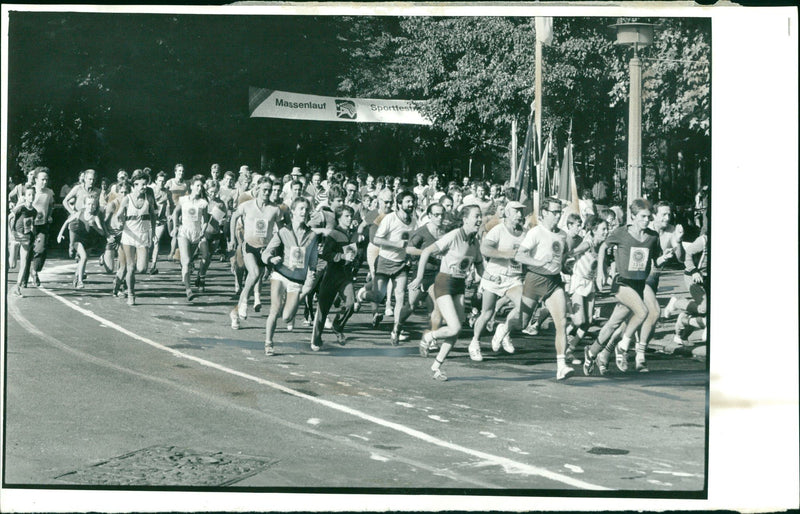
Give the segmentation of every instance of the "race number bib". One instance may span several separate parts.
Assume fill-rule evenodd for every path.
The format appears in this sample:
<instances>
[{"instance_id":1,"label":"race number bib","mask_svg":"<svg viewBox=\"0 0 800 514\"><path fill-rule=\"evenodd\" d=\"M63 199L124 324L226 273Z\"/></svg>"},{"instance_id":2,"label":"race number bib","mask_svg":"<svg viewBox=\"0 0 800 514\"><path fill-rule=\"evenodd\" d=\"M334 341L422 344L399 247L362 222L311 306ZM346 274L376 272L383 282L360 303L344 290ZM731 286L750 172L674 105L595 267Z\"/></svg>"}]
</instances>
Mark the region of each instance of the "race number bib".
<instances>
[{"instance_id":1,"label":"race number bib","mask_svg":"<svg viewBox=\"0 0 800 514\"><path fill-rule=\"evenodd\" d=\"M305 256L305 248L299 247L295 247L290 250L289 257L289 261L287 267L294 269L300 268L304 266Z\"/></svg>"},{"instance_id":2,"label":"race number bib","mask_svg":"<svg viewBox=\"0 0 800 514\"><path fill-rule=\"evenodd\" d=\"M195 222L199 221L200 216L199 215L199 211L200 210L193 206L187 209L187 211L188 217L190 221Z\"/></svg>"},{"instance_id":3,"label":"race number bib","mask_svg":"<svg viewBox=\"0 0 800 514\"><path fill-rule=\"evenodd\" d=\"M522 274L523 270L522 268L522 264L516 261L513 258L508 260L507 274L512 275ZM520 245L516 242L512 247L512 248L516 254L517 249L518 250Z\"/></svg>"},{"instance_id":4,"label":"race number bib","mask_svg":"<svg viewBox=\"0 0 800 514\"><path fill-rule=\"evenodd\" d=\"M470 268L472 260L468 257L463 257L458 263L451 265L451 276L455 278L465 278Z\"/></svg>"},{"instance_id":5,"label":"race number bib","mask_svg":"<svg viewBox=\"0 0 800 514\"><path fill-rule=\"evenodd\" d=\"M25 217L27 218L23 218L23 227L22 233L24 234L28 234L32 232L34 219L30 217Z\"/></svg>"},{"instance_id":6,"label":"race number bib","mask_svg":"<svg viewBox=\"0 0 800 514\"><path fill-rule=\"evenodd\" d=\"M267 234L267 230L268 224L265 219L255 219L255 225L254 234L258 237L266 238Z\"/></svg>"},{"instance_id":7,"label":"race number bib","mask_svg":"<svg viewBox=\"0 0 800 514\"><path fill-rule=\"evenodd\" d=\"M551 260L553 261L557 261L561 259L562 247L559 241L554 241L552 244L552 256Z\"/></svg>"},{"instance_id":8,"label":"race number bib","mask_svg":"<svg viewBox=\"0 0 800 514\"><path fill-rule=\"evenodd\" d=\"M649 255L649 248L633 247L630 252L628 271L645 271L647 266Z\"/></svg>"},{"instance_id":9,"label":"race number bib","mask_svg":"<svg viewBox=\"0 0 800 514\"><path fill-rule=\"evenodd\" d=\"M352 261L355 258L357 250L355 242L347 245L342 248L344 255L344 260L348 262Z\"/></svg>"},{"instance_id":10,"label":"race number bib","mask_svg":"<svg viewBox=\"0 0 800 514\"><path fill-rule=\"evenodd\" d=\"M225 216L225 212L221 209L216 205L215 204L211 211L211 216L216 220L222 222Z\"/></svg>"},{"instance_id":11,"label":"race number bib","mask_svg":"<svg viewBox=\"0 0 800 514\"><path fill-rule=\"evenodd\" d=\"M41 212L37 211L36 217L34 223L36 225L41 225L45 224L45 216L43 212Z\"/></svg>"}]
</instances>

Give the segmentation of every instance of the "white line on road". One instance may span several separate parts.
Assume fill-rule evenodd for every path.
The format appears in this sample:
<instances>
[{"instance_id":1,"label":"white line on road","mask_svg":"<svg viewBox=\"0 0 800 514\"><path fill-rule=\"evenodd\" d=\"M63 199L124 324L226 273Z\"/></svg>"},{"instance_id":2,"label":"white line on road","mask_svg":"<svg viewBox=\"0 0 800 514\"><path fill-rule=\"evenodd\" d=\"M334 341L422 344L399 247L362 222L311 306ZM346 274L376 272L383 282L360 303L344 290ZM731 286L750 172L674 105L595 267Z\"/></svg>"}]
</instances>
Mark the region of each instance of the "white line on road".
<instances>
[{"instance_id":1,"label":"white line on road","mask_svg":"<svg viewBox=\"0 0 800 514\"><path fill-rule=\"evenodd\" d=\"M334 402L311 396L271 381L267 380L176 350L137 334L86 309L72 303L46 288L38 288L70 308L119 332L179 358L190 360L203 366L239 377L353 416L396 431L437 446L469 455L484 460L481 466L492 465L502 466L508 473L522 474L538 476L578 488L592 490L611 490L608 488L580 480L542 468L455 444L435 437L423 432L398 423L392 422Z\"/></svg>"}]
</instances>

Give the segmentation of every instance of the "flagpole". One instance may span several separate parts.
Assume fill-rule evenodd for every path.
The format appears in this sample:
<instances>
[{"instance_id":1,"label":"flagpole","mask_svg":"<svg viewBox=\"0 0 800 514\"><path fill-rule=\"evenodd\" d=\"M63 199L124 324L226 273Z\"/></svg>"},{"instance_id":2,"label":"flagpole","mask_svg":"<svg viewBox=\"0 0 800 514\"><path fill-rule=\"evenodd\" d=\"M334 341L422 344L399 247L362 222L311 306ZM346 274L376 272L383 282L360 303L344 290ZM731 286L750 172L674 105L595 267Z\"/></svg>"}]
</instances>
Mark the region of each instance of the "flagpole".
<instances>
[{"instance_id":1,"label":"flagpole","mask_svg":"<svg viewBox=\"0 0 800 514\"><path fill-rule=\"evenodd\" d=\"M517 155L517 148L518 144L517 139L517 122L516 118L513 118L511 126L511 153L510 164L511 170L509 183L512 185L516 184Z\"/></svg>"},{"instance_id":2,"label":"flagpole","mask_svg":"<svg viewBox=\"0 0 800 514\"><path fill-rule=\"evenodd\" d=\"M541 136L542 132L542 61L542 41L537 33L535 48L535 79L534 118L536 130L536 144L538 149L542 148ZM544 179L543 175L544 171L537 162L537 174L538 178L537 182L539 205L541 205L544 197L544 193L543 189Z\"/></svg>"}]
</instances>

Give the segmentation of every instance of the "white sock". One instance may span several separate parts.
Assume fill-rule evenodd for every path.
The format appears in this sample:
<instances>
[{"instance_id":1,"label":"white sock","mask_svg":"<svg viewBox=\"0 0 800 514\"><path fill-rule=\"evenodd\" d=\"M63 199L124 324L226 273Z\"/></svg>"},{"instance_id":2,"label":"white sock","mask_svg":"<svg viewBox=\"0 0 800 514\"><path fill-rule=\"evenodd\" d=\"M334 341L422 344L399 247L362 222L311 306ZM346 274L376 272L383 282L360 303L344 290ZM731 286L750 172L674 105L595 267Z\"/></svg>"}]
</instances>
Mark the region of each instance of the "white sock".
<instances>
[{"instance_id":1,"label":"white sock","mask_svg":"<svg viewBox=\"0 0 800 514\"><path fill-rule=\"evenodd\" d=\"M619 347L624 351L628 351L631 340L631 338L626 336L623 336L620 341L619 343Z\"/></svg>"},{"instance_id":2,"label":"white sock","mask_svg":"<svg viewBox=\"0 0 800 514\"><path fill-rule=\"evenodd\" d=\"M558 355L557 356L557 365L558 369L560 369L566 366L565 360L565 356L564 354L560 354Z\"/></svg>"}]
</instances>

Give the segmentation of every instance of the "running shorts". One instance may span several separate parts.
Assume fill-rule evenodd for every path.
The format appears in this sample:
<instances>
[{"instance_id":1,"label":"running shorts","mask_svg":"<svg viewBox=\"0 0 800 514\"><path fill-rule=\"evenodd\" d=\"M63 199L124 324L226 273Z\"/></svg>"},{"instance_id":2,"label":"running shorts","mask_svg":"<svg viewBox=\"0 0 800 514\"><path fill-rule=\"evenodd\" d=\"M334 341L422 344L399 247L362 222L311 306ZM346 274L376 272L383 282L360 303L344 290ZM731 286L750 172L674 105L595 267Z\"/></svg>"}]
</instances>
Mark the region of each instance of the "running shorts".
<instances>
[{"instance_id":1,"label":"running shorts","mask_svg":"<svg viewBox=\"0 0 800 514\"><path fill-rule=\"evenodd\" d=\"M498 297L502 297L511 289L515 287L521 287L523 283L520 276L495 275L484 271L480 283L479 289L493 294Z\"/></svg>"},{"instance_id":2,"label":"running shorts","mask_svg":"<svg viewBox=\"0 0 800 514\"><path fill-rule=\"evenodd\" d=\"M660 277L660 273L652 273L648 276L646 280L645 279L646 284L650 286L654 293L658 291L659 281Z\"/></svg>"},{"instance_id":3,"label":"running shorts","mask_svg":"<svg viewBox=\"0 0 800 514\"><path fill-rule=\"evenodd\" d=\"M533 300L545 300L551 296L557 289L563 289L563 282L560 274L545 275L530 271L526 273L523 283L523 296Z\"/></svg>"},{"instance_id":4,"label":"running shorts","mask_svg":"<svg viewBox=\"0 0 800 514\"><path fill-rule=\"evenodd\" d=\"M281 283L285 286L287 293L300 293L303 286L303 284L293 281L287 278L276 271L270 274L270 281L277 281Z\"/></svg>"},{"instance_id":5,"label":"running shorts","mask_svg":"<svg viewBox=\"0 0 800 514\"><path fill-rule=\"evenodd\" d=\"M442 296L448 295L452 297L465 294L466 287L465 282L465 278L454 278L449 274L440 272L436 276L433 286L434 298L438 298Z\"/></svg>"},{"instance_id":6,"label":"running shorts","mask_svg":"<svg viewBox=\"0 0 800 514\"><path fill-rule=\"evenodd\" d=\"M643 294L646 284L646 280L633 280L624 278L619 275L616 275L612 283L611 290L612 294L616 294L619 290L621 285L627 286L636 291L639 296L643 299Z\"/></svg>"},{"instance_id":7,"label":"running shorts","mask_svg":"<svg viewBox=\"0 0 800 514\"><path fill-rule=\"evenodd\" d=\"M394 261L378 256L375 266L375 276L383 276L388 279L393 279L402 273L406 272L408 268L406 261Z\"/></svg>"},{"instance_id":8,"label":"running shorts","mask_svg":"<svg viewBox=\"0 0 800 514\"><path fill-rule=\"evenodd\" d=\"M252 255L255 259L258 266L263 268L267 265L262 261L261 256L261 252L265 247L257 247L253 246L246 242L244 242L244 253L248 253Z\"/></svg>"}]
</instances>

